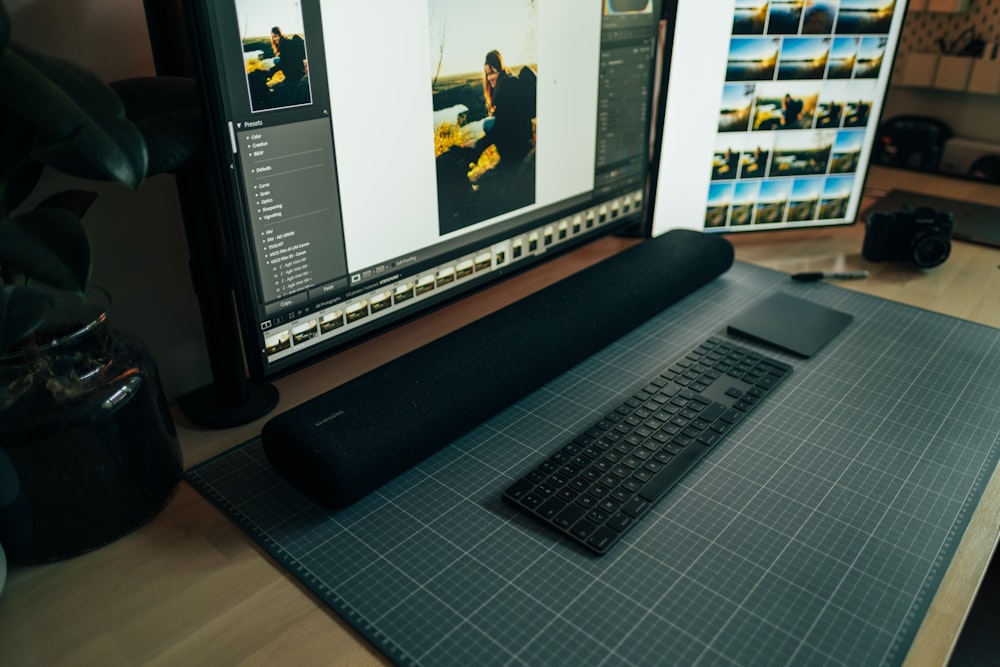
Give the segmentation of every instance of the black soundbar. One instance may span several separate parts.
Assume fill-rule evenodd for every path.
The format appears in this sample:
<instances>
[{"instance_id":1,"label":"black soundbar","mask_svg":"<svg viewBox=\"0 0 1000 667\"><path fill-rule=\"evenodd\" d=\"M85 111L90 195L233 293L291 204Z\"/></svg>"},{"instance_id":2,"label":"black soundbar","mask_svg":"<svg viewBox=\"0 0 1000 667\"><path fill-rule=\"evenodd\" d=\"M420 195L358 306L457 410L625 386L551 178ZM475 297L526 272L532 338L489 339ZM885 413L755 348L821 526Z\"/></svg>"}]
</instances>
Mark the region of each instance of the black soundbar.
<instances>
[{"instance_id":1,"label":"black soundbar","mask_svg":"<svg viewBox=\"0 0 1000 667\"><path fill-rule=\"evenodd\" d=\"M647 240L268 420L262 431L262 446L273 468L306 496L329 508L345 507L361 498L729 269L734 258L732 245L722 237L684 230L674 230L654 239Z\"/></svg>"}]
</instances>

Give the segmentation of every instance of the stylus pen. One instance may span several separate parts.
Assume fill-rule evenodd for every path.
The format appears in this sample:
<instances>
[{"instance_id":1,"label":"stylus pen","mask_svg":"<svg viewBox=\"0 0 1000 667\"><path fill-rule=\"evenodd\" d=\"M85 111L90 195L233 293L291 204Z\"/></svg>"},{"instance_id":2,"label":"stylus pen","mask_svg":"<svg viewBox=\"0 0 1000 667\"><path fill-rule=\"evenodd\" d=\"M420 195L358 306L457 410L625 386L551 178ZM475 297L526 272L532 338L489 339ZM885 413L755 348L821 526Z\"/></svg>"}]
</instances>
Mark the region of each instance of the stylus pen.
<instances>
[{"instance_id":1,"label":"stylus pen","mask_svg":"<svg viewBox=\"0 0 1000 667\"><path fill-rule=\"evenodd\" d=\"M805 282L823 280L847 280L868 278L869 273L866 269L857 271L835 272L809 272L799 273L791 275L792 280Z\"/></svg>"}]
</instances>

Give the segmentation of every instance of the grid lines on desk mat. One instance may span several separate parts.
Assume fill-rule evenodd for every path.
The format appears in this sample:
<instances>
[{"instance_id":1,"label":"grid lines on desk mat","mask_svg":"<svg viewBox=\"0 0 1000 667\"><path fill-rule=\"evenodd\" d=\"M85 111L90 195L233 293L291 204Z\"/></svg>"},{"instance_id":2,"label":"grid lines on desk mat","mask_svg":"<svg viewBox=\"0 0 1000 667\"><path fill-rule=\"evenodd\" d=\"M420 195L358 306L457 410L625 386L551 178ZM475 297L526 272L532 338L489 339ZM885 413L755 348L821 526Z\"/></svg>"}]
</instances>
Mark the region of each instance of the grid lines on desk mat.
<instances>
[{"instance_id":1,"label":"grid lines on desk mat","mask_svg":"<svg viewBox=\"0 0 1000 667\"><path fill-rule=\"evenodd\" d=\"M1000 454L1000 331L823 284L790 285L786 275L737 262L730 271L347 509L329 512L308 502L271 470L257 439L190 469L187 479L314 593L398 664L505 664L894 665L902 662ZM796 371L609 552L597 558L501 503L502 489L582 425L592 421L648 373L710 335L723 333L727 319L755 300L779 289L852 314L855 322L810 360L758 348L795 366Z\"/></svg>"}]
</instances>

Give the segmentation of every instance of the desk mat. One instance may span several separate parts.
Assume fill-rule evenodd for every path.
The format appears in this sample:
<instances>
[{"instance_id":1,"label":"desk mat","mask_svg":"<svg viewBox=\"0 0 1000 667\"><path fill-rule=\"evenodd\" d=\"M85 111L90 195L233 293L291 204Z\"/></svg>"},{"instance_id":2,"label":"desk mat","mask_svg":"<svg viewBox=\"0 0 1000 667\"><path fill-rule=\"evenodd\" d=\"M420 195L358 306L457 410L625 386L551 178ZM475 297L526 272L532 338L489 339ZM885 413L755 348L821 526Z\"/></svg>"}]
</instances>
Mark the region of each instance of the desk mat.
<instances>
[{"instance_id":1,"label":"desk mat","mask_svg":"<svg viewBox=\"0 0 1000 667\"><path fill-rule=\"evenodd\" d=\"M188 470L187 480L298 579L397 664L469 665L512 664L894 665L902 662L1000 454L1000 330L822 284L793 284L787 275L737 262L731 270L346 510L328 512L308 502L270 469L257 438ZM855 321L810 360L758 348L795 366L789 378L709 455L606 556L591 556L501 503L500 491L581 426L591 423L656 368L712 335L724 335L727 318L778 289L851 314Z\"/></svg>"}]
</instances>

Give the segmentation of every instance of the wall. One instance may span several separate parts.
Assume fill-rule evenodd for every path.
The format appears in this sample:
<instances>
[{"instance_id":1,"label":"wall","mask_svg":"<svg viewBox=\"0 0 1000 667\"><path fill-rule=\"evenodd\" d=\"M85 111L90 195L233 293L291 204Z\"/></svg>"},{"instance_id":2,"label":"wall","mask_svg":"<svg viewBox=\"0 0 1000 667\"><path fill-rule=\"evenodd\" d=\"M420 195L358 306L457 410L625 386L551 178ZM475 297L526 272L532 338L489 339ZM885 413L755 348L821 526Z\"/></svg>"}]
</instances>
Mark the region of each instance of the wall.
<instances>
[{"instance_id":1,"label":"wall","mask_svg":"<svg viewBox=\"0 0 1000 667\"><path fill-rule=\"evenodd\" d=\"M948 124L957 136L1000 144L1000 95L988 95L903 85L899 84L901 70L906 67L909 55L920 53L939 53L938 40L943 37L948 44L954 41L971 25L987 43L987 53L1000 41L1000 0L971 0L967 10L957 13L946 13L911 11L907 16L899 49L893 84L886 102L884 118L906 114L921 114L936 117Z\"/></svg>"},{"instance_id":2,"label":"wall","mask_svg":"<svg viewBox=\"0 0 1000 667\"><path fill-rule=\"evenodd\" d=\"M188 255L175 187L171 176L160 176L147 180L136 193L120 185L80 181L56 174L47 174L36 196L68 186L99 191L100 197L83 219L95 248L94 282L107 288L113 296L113 325L138 335L149 345L159 365L166 393L172 398L211 380L198 311L187 268ZM22 45L79 64L107 81L153 74L153 68L142 0L4 0L12 23L12 40Z\"/></svg>"}]
</instances>

